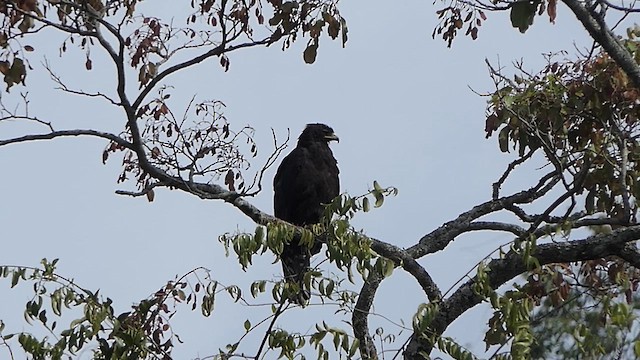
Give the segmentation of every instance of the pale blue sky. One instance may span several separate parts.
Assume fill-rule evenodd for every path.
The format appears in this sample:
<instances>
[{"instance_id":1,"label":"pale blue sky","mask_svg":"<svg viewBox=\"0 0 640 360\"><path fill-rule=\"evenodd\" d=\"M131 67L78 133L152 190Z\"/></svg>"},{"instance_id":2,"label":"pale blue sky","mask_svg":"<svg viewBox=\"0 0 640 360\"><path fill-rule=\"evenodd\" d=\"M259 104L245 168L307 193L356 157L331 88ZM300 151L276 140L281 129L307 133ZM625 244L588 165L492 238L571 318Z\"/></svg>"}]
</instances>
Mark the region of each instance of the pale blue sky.
<instances>
[{"instance_id":1,"label":"pale blue sky","mask_svg":"<svg viewBox=\"0 0 640 360\"><path fill-rule=\"evenodd\" d=\"M450 50L443 41L430 39L440 3L412 0L393 3L374 0L366 2L344 2L340 8L349 25L349 40L345 49L323 37L316 63L309 66L302 61L302 42L283 53L278 46L238 51L230 55L231 69L225 74L215 59L170 77L176 109L196 93L201 99L212 98L224 101L230 124L254 126L260 151L257 164L269 154L271 127L283 136L289 127L294 139L307 122L323 122L332 126L342 141L332 146L341 170L342 189L353 195L364 193L373 181L400 189L397 197L388 199L382 208L357 217L353 224L376 238L407 248L437 226L491 197L491 183L497 179L513 156L500 153L495 138L484 140L484 100L471 91L490 92L492 84L483 59L509 66L512 60L525 59L525 68L535 71L544 63L541 53L565 50L574 55L574 44L583 49L591 44L573 16L560 7L556 26L541 16L524 36L511 27L507 14L488 14L476 41L460 36ZM0 149L0 166L5 173L0 193L0 236L4 243L0 264L38 265L40 258L60 258L59 273L114 299L118 310L125 311L133 303L153 293L168 280L199 266L208 267L219 281L241 285L247 293L250 280L280 278L280 267L268 253L244 273L233 257L227 258L216 237L226 232L254 229L252 223L231 206L220 202L205 201L177 191L157 190L155 202L114 195L116 189L132 189L133 184L115 184L120 170L117 157L102 166L101 157L104 141L86 138L13 145ZM106 102L53 92L54 85L44 73L33 72L27 78L32 110L61 129L78 127L117 131L123 128L123 117ZM256 323L268 309L256 310L220 302L211 318L203 319L183 307L174 321L175 330L185 342L173 352L179 359L210 355L243 333L242 323L247 316ZM503 233L462 237L444 251L420 260L444 291L490 251L511 238ZM45 55L69 84L89 91L113 87L112 68L96 49L92 54L94 70L85 72L83 54L58 57L56 36L44 32L31 59L37 71ZM394 320L409 323L417 305L426 299L415 281L398 271L379 290L374 310ZM454 323L446 334L477 351L484 351L483 334L468 328L483 328L491 312L482 306ZM5 284L0 284L1 316L10 329L32 330L22 322L21 310L25 301ZM302 332L324 319L339 327L339 319L316 307L291 311L284 320ZM145 15L176 16L176 22L185 19L170 5L145 0L140 7ZM250 201L271 214L273 168L266 174L263 192ZM0 139L44 128L5 123L0 124ZM506 189L518 190L528 183L515 184ZM373 318L372 329L385 323ZM255 352L255 345L250 343L245 352ZM536 176L533 169L520 180ZM26 90L15 86L10 95ZM399 339L400 344L406 339L406 331Z\"/></svg>"}]
</instances>

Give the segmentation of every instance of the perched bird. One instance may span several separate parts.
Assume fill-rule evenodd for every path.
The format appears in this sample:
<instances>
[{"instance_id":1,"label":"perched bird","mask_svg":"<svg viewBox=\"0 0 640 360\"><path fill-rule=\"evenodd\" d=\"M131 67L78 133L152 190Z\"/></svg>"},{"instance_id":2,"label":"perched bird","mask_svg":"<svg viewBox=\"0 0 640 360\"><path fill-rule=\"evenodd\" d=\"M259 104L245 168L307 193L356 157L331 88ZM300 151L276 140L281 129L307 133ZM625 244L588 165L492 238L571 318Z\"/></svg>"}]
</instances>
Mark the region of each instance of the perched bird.
<instances>
[{"instance_id":1,"label":"perched bird","mask_svg":"<svg viewBox=\"0 0 640 360\"><path fill-rule=\"evenodd\" d=\"M327 204L339 195L339 172L336 161L329 146L330 141L339 141L332 128L323 124L308 124L298 139L297 146L284 158L277 171L274 181L274 211L276 217L295 225L302 226L318 223L323 216L324 208L323 204ZM321 248L321 244L317 243L310 248L306 245L299 244L300 238L294 238L289 244L285 244L281 257L282 265L285 279L289 282L297 283L301 290L301 294L294 301L302 304L309 298L309 294L302 290L304 274L309 270L311 256L318 253Z\"/></svg>"}]
</instances>

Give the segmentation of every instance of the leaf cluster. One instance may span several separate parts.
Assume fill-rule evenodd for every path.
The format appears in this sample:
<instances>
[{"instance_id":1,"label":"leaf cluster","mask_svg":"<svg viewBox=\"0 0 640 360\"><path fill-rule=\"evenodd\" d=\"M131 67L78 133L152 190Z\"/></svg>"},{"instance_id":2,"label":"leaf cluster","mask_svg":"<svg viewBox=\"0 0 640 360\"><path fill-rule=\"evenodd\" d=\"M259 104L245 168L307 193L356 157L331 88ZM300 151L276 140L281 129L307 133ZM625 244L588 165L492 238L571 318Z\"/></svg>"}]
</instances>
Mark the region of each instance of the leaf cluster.
<instances>
[{"instance_id":1,"label":"leaf cluster","mask_svg":"<svg viewBox=\"0 0 640 360\"><path fill-rule=\"evenodd\" d=\"M242 172L249 169L248 158L257 156L257 147L253 138L254 130L248 126L233 130L223 113L224 103L217 101L207 101L196 103L193 98L182 116L178 116L171 109L169 88L164 87L159 90L158 97L141 107L137 115L145 124L141 137L147 157L151 164L173 176L184 178L191 182L195 180L203 180L207 182L223 177L228 190L244 193L252 190L257 184L257 177L250 183L246 185ZM103 162L107 161L111 154L121 152L123 170L117 182L123 182L134 177L140 189L149 188L153 181L149 174L143 171L139 163L139 158L134 151L112 141L103 152ZM120 136L127 139L133 139L129 129Z\"/></svg>"},{"instance_id":2,"label":"leaf cluster","mask_svg":"<svg viewBox=\"0 0 640 360\"><path fill-rule=\"evenodd\" d=\"M305 63L315 62L321 35L324 31L335 41L339 36L344 47L348 31L346 21L340 14L335 0L284 1L280 0L261 1L225 0L182 1L189 4L193 12L186 17L183 26L166 23L154 16L140 16L136 10L137 0L120 0L104 2L100 0L75 1L61 0L36 1L11 0L0 3L0 71L7 86L7 91L16 84L25 84L27 73L31 69L26 54L34 50L33 46L24 42L26 36L40 32L43 28L52 27L68 35L59 48L61 55L68 51L67 44L74 44L86 53L85 69L93 70L90 50L98 44L111 52L111 56L137 70L139 88L144 88L166 68L165 64L177 54L197 48L208 48L218 56L225 71L229 69L230 60L226 53L230 48L248 46L253 43L272 44L282 40L283 50L289 47L300 35L309 37L303 56ZM104 32L116 37L117 43L111 44L105 39ZM268 32L262 41L253 40L258 36L263 36L265 25ZM254 33L255 26L262 30ZM206 52L201 60L209 56Z\"/></svg>"},{"instance_id":3,"label":"leaf cluster","mask_svg":"<svg viewBox=\"0 0 640 360\"><path fill-rule=\"evenodd\" d=\"M553 353L566 358L603 358L608 359L638 357L640 344L637 340L638 333L636 312L640 305L636 291L638 270L627 266L617 258L588 261L579 265L556 265L551 269L543 268L542 271L552 273L552 282L547 275L533 281L529 280L529 284L541 286L540 282L546 280L544 287L549 294L532 313L532 329L536 340L532 348L532 358L544 358Z\"/></svg>"},{"instance_id":4,"label":"leaf cluster","mask_svg":"<svg viewBox=\"0 0 640 360\"><path fill-rule=\"evenodd\" d=\"M43 258L41 268L30 268L6 266L0 267L2 278L11 278L11 288L22 282L29 282L33 284L34 297L26 303L24 314L26 320L30 323L38 323L54 336L53 341L46 337L40 339L36 336L27 332L3 334L4 323L0 321L0 334L5 344L15 337L23 350L35 359L61 359L75 354L89 346L93 348L93 359L171 359L171 352L176 341L180 342L179 336L172 331L170 320L176 313L178 304L188 304L193 311L199 308L204 316L209 316L213 311L216 295L221 292L227 292L233 301L238 301L241 297L240 289L234 286L223 287L209 278L208 272L201 268L195 269L174 281L170 281L151 296L132 306L131 310L117 315L109 298L103 299L99 294L80 287L73 282L55 273L57 259L50 262ZM80 316L71 321L67 327L59 324L70 315L79 313ZM63 312L69 314L63 317Z\"/></svg>"},{"instance_id":5,"label":"leaf cluster","mask_svg":"<svg viewBox=\"0 0 640 360\"><path fill-rule=\"evenodd\" d=\"M485 129L487 137L497 133L500 150L507 153L513 145L521 159L535 152L543 152L548 162L560 173L568 173L573 179L580 180L574 183L576 194L586 193L586 208L588 213L602 212L613 218L628 219L636 214L637 206L634 200L640 193L640 185L637 180L640 176L640 148L638 140L639 135L640 95L623 70L603 51L585 60L558 62L549 57L549 63L540 73L533 75L515 75L511 80L496 71L492 72L497 85L489 103ZM640 56L636 49L639 42L629 38L624 44L638 61Z\"/></svg>"},{"instance_id":6,"label":"leaf cluster","mask_svg":"<svg viewBox=\"0 0 640 360\"><path fill-rule=\"evenodd\" d=\"M377 258L376 254L371 250L370 241L362 232L354 230L349 221L359 212L369 212L372 201L375 207L381 207L386 196L397 194L397 190L393 188L383 188L375 181L373 189L361 196L351 197L345 194L339 196L325 206L324 216L320 223L307 227L297 227L281 221L270 222L266 227L258 226L253 234L242 233L236 234L225 234L218 238L228 252L231 247L236 254L240 265L245 269L252 263L252 257L270 251L278 257L282 252L285 244L294 241L311 248L317 240L327 245L326 253L329 260L337 265L339 269L351 271L351 265L355 260L357 270L366 278L369 271L374 268L380 272L389 274L393 270L394 264L379 259L373 266L370 261ZM349 278L353 280L350 274Z\"/></svg>"},{"instance_id":7,"label":"leaf cluster","mask_svg":"<svg viewBox=\"0 0 640 360\"><path fill-rule=\"evenodd\" d=\"M487 20L486 12L508 11L510 16L511 25L522 33L525 33L533 24L535 16L540 16L546 13L550 22L555 22L557 14L557 0L521 0L513 1L493 0L489 3L482 1L447 0L447 5L436 12L440 21L433 31L432 36L434 39L438 34L446 43L450 48L459 31L464 29L464 36L470 36L473 40L477 39L479 30L483 22Z\"/></svg>"},{"instance_id":8,"label":"leaf cluster","mask_svg":"<svg viewBox=\"0 0 640 360\"><path fill-rule=\"evenodd\" d=\"M473 40L477 39L479 27L482 26L483 21L487 20L485 13L481 10L471 6L459 2L458 4L445 7L436 12L440 21L432 33L434 40L437 34L446 42L448 47L451 47L454 39L466 24L465 36L470 36Z\"/></svg>"},{"instance_id":9,"label":"leaf cluster","mask_svg":"<svg viewBox=\"0 0 640 360\"><path fill-rule=\"evenodd\" d=\"M192 0L192 7L197 9L188 19L187 23L201 21L215 27L221 25L223 31L231 28L230 39L237 38L241 32L249 38L253 38L255 25L263 26L269 24L271 33L271 39L270 44L282 39L282 50L289 48L297 39L299 35L310 37L305 48L303 55L304 62L311 64L315 61L321 35L325 27L329 36L335 40L340 34L342 45L346 44L348 31L346 21L340 14L336 1L314 0L300 1L266 0L271 9L265 9L265 4L261 1L253 0L249 2L241 1L232 1L229 6L231 10L228 16L221 18L220 9L226 6L227 1L223 0L219 2L208 0L196 5ZM229 60L221 57L221 65L228 69ZM225 20L229 24L224 24Z\"/></svg>"}]
</instances>

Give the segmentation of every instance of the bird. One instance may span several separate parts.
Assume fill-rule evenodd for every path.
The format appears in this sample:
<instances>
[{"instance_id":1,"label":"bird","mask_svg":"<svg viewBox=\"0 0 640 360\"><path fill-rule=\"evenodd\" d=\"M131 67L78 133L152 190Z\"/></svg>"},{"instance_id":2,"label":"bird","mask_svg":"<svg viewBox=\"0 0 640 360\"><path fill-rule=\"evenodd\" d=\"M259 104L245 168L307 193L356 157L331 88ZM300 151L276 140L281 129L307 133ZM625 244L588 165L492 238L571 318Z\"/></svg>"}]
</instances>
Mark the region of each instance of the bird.
<instances>
[{"instance_id":1,"label":"bird","mask_svg":"<svg viewBox=\"0 0 640 360\"><path fill-rule=\"evenodd\" d=\"M274 216L297 226L305 226L319 223L324 214L324 204L328 204L339 195L340 190L338 165L329 146L330 141L340 142L333 129L325 124L315 123L307 124L298 139L297 145L282 161L277 170L274 180ZM286 243L280 256L285 280L298 285L300 292L289 299L302 305L310 298L310 294L304 290L304 275L310 268L310 261L312 256L320 252L322 244L314 243L311 247L299 243L299 236Z\"/></svg>"}]
</instances>

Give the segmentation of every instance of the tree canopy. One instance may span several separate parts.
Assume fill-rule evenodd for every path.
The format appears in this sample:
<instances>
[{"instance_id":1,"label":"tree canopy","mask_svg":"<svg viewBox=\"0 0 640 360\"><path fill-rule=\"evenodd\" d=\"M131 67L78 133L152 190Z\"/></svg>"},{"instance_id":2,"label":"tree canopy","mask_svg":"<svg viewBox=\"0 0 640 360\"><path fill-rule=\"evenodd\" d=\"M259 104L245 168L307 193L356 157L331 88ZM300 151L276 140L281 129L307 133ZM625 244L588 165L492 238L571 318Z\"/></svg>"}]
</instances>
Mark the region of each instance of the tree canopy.
<instances>
[{"instance_id":1,"label":"tree canopy","mask_svg":"<svg viewBox=\"0 0 640 360\"><path fill-rule=\"evenodd\" d=\"M377 208L388 206L402 190L372 176L369 187L349 188L328 204L319 225L302 226L277 219L259 199L290 138L280 129L265 132L227 116L224 84L214 84L207 72L232 72L245 56L258 56L270 47L298 53L298 62L313 65L305 71L322 71L322 47L332 39L349 50L347 21L334 1L279 1L205 0L186 2L167 18L158 11L161 2L128 0L98 1L0 1L0 69L6 85L0 99L0 127L7 129L0 138L0 152L44 140L83 137L101 141L101 159L109 171L119 167L115 182L124 208L127 197L146 199L152 208L171 193L192 195L188 199L220 201L256 226L231 232L217 229L229 219L183 225L218 241L231 260L188 264L190 270L152 286L154 293L121 306L97 284L86 284L73 280L83 270L63 267L69 256L47 256L38 264L17 264L11 259L0 259L7 297L22 302L19 291L28 289L23 318L32 325L21 329L0 314L0 349L16 359L24 352L34 359L80 357L87 350L97 359L170 359L187 338L173 329L179 314L190 310L207 318L226 315L227 309L242 307L242 318L231 319L244 331L230 339L232 323L198 328L199 333L211 330L218 350L198 355L204 358L399 358L413 359L446 356L458 359L490 358L608 357L640 356L636 316L640 260L636 197L640 194L637 131L640 76L638 52L640 29L628 24L638 10L601 1L589 5L578 1L451 1L433 11L440 21L431 34L455 49L458 34L481 40L487 23L505 11L514 30L528 36L539 17L559 23L560 8L572 13L594 42L589 47L545 55L543 68L531 72L523 59L510 68L487 60L491 89L480 94L487 102L486 113L474 119L487 138L495 139L495 157L507 153L509 161L479 202L445 215L441 204L428 204L428 194L404 200L398 209L449 219L429 230L416 223L417 238L404 243L358 227L358 221ZM292 239L325 244L325 250L305 279L314 306L335 314L330 318L315 312L302 330L287 321L287 315L310 311L289 303L284 279L250 272L259 262L272 261ZM430 263L437 254L465 242L469 236L497 236L508 241L480 259L464 277L450 287L438 280ZM45 111L37 110L29 92L39 90L43 74L60 93L108 106L112 112L102 114L96 107L80 121L67 120L81 107L56 108L56 101L42 100ZM377 310L384 285L401 283L405 277L420 305L398 321ZM481 303L490 311L489 321L473 324L482 331L484 352L445 332ZM134 213L122 228L126 244L120 251L147 257L159 241L146 236ZM384 147L395 162L410 156L385 145L400 131L391 118L371 145L356 137L347 140L362 147L357 156L366 158L367 147ZM212 94L192 94L193 81L178 85L177 79L194 69L195 81L210 84ZM221 279L232 266L247 271L247 277L235 285ZM265 123L287 111L288 96L283 92L279 113L263 114ZM77 167L72 173L44 172L43 178L80 176L84 171ZM246 90L239 104L249 108L260 95ZM164 255L148 267L161 268L167 263L187 260ZM422 184L424 194L440 191L455 199L457 189L434 189ZM341 80L326 76L321 80L337 93ZM329 101L316 101L315 106L335 118ZM171 222L171 214L151 226L184 227ZM289 86L288 92L304 93L318 84L306 83L304 88ZM100 243L88 247L94 254L111 245ZM392 165L377 161L379 177ZM118 268L119 259L94 258ZM475 174L468 174L460 182L470 187ZM78 141L72 151L83 154L85 143ZM97 72L109 74L109 82L99 83ZM417 155L411 166L428 167ZM400 303L404 294L393 294L391 302ZM358 127L367 127L366 119L354 119ZM83 66L63 66L56 56L66 61ZM446 121L431 118L426 108L423 121ZM191 246L182 236L175 246ZM445 171L431 168L434 178ZM433 158L447 155L435 149ZM380 91L396 91L379 84ZM36 244L34 254L46 249ZM283 76L277 81L296 83Z\"/></svg>"}]
</instances>

